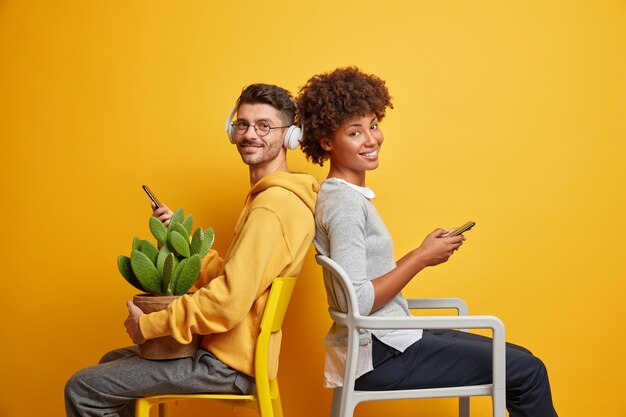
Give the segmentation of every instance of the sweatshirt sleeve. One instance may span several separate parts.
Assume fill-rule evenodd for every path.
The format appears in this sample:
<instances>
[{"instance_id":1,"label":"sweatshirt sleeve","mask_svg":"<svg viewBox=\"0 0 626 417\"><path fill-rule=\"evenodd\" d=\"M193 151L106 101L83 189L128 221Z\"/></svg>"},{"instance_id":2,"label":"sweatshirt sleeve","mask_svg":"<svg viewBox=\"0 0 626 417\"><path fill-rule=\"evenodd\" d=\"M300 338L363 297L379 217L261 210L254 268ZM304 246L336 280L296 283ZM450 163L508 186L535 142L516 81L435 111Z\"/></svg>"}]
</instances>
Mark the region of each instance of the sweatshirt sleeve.
<instances>
[{"instance_id":1,"label":"sweatshirt sleeve","mask_svg":"<svg viewBox=\"0 0 626 417\"><path fill-rule=\"evenodd\" d=\"M278 277L285 266L290 263L293 257L285 240L279 218L270 210L260 207L252 210L241 231L234 239L233 246L224 266L224 273L211 280L205 287L201 288L192 295L184 295L170 304L166 310L140 316L140 326L143 336L147 339L170 335L182 343L189 343L194 333L203 335L228 331L244 319L250 310L254 302L271 284L274 278Z\"/></svg>"},{"instance_id":2,"label":"sweatshirt sleeve","mask_svg":"<svg viewBox=\"0 0 626 417\"><path fill-rule=\"evenodd\" d=\"M343 191L339 189L333 191L326 202L322 220L323 226L327 232L330 245L330 258L336 262L345 270L352 282L358 301L360 314L369 316L374 302L374 288L367 276L366 243L366 233L367 211L363 197L350 190ZM334 291L341 291L338 286Z\"/></svg>"},{"instance_id":3,"label":"sweatshirt sleeve","mask_svg":"<svg viewBox=\"0 0 626 417\"><path fill-rule=\"evenodd\" d=\"M205 256L202 260L201 271L194 285L195 290L202 288L208 285L209 281L217 276L220 272L223 265L223 259L219 255L217 251L211 249Z\"/></svg>"}]
</instances>

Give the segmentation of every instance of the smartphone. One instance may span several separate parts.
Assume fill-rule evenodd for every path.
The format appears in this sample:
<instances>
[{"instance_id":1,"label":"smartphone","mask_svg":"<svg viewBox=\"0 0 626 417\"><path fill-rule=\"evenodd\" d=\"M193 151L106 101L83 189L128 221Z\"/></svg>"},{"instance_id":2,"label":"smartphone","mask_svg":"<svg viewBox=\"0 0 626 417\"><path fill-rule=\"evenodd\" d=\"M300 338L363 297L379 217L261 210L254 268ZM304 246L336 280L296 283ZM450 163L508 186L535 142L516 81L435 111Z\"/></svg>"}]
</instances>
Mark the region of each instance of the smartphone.
<instances>
[{"instance_id":1,"label":"smartphone","mask_svg":"<svg viewBox=\"0 0 626 417\"><path fill-rule=\"evenodd\" d=\"M469 221L456 229L452 235L450 237L458 236L459 235L469 230L473 227L474 227L476 223L472 221Z\"/></svg>"},{"instance_id":2,"label":"smartphone","mask_svg":"<svg viewBox=\"0 0 626 417\"><path fill-rule=\"evenodd\" d=\"M146 185L142 185L143 190L145 191L148 196L155 205L157 209L161 207L161 204L151 191Z\"/></svg>"}]
</instances>

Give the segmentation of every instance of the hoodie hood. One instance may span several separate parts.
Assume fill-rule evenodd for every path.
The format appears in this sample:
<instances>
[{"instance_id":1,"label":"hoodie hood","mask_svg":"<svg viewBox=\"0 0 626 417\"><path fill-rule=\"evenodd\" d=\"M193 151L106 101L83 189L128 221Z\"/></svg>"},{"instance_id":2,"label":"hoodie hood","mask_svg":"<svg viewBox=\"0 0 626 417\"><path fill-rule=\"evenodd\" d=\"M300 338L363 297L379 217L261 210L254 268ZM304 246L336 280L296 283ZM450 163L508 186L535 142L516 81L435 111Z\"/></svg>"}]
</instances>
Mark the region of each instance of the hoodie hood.
<instances>
[{"instance_id":1,"label":"hoodie hood","mask_svg":"<svg viewBox=\"0 0 626 417\"><path fill-rule=\"evenodd\" d=\"M316 178L309 174L301 173L279 172L275 172L267 175L260 179L251 189L249 193L249 197L254 197L254 195L272 187L280 187L290 191L299 197L310 210L314 213L317 194L320 188L320 184Z\"/></svg>"}]
</instances>

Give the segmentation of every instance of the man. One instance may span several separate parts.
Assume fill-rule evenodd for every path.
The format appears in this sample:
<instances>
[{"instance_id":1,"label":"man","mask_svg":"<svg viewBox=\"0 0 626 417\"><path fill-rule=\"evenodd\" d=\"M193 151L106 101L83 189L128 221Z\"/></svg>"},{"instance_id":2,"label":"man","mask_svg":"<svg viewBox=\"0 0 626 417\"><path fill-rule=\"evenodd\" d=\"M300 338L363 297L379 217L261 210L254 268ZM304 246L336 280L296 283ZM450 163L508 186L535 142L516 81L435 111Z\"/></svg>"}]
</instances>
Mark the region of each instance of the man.
<instances>
[{"instance_id":1,"label":"man","mask_svg":"<svg viewBox=\"0 0 626 417\"><path fill-rule=\"evenodd\" d=\"M133 342L139 344L149 339L170 335L182 343L189 342L194 333L203 335L200 350L191 358L162 361L152 361L139 358L136 347L119 349L105 355L99 364L79 371L65 384L66 416L134 416L134 398L166 393L195 393L199 392L250 393L254 391L253 367L254 351L260 321L273 279L278 276L293 276L299 273L306 253L314 235L313 213L319 183L311 175L290 173L287 166L286 149L297 146L302 131L294 125L296 110L295 103L287 91L277 86L262 84L253 84L244 89L227 121L227 133L249 169L251 188L236 226L234 238L223 261L213 250L204 259L201 273L196 283L197 291L192 295L185 295L160 312L145 314L130 302L125 326ZM166 205L152 214L168 225L172 213ZM236 119L231 123L232 116L237 113Z\"/></svg>"}]
</instances>

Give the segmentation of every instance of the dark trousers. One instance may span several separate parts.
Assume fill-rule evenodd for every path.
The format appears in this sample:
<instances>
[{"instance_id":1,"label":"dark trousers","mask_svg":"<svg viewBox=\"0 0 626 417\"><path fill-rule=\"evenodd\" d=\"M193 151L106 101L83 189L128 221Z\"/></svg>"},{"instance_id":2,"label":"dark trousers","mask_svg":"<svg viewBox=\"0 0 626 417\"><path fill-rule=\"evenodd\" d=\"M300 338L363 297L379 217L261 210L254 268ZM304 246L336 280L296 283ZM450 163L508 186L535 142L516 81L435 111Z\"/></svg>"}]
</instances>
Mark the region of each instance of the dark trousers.
<instances>
[{"instance_id":1,"label":"dark trousers","mask_svg":"<svg viewBox=\"0 0 626 417\"><path fill-rule=\"evenodd\" d=\"M425 330L422 339L412 345L402 352L388 346L373 337L373 370L356 379L355 388L361 390L410 389L487 384L492 382L492 351L490 338L469 333L451 330ZM547 372L543 363L529 351L523 347L507 343L506 348L506 404L511 417L558 417L553 405Z\"/></svg>"}]
</instances>

